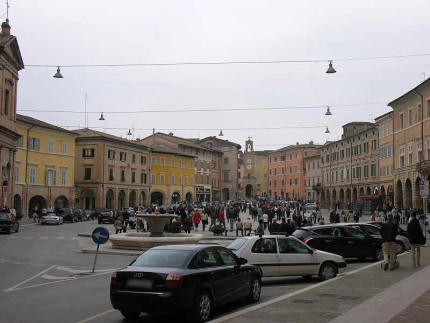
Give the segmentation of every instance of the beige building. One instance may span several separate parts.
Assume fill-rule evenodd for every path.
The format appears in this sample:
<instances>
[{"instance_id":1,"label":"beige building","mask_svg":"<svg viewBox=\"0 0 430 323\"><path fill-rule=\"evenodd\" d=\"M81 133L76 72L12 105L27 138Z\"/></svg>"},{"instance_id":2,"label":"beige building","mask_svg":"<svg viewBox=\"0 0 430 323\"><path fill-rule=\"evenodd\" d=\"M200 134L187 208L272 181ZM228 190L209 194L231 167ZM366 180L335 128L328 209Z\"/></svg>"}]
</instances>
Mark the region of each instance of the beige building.
<instances>
[{"instance_id":1,"label":"beige building","mask_svg":"<svg viewBox=\"0 0 430 323\"><path fill-rule=\"evenodd\" d=\"M203 146L221 153L220 176L220 183L221 195L215 195L213 199L225 201L239 198L239 194L238 161L238 157L241 147L239 144L226 140L221 139L214 136L212 136L199 140L199 144Z\"/></svg>"},{"instance_id":2,"label":"beige building","mask_svg":"<svg viewBox=\"0 0 430 323\"><path fill-rule=\"evenodd\" d=\"M149 148L139 143L87 128L73 131L79 135L76 139L75 178L77 207L84 209L100 208L117 209L123 207L145 205L149 203L149 163L150 157Z\"/></svg>"},{"instance_id":3,"label":"beige building","mask_svg":"<svg viewBox=\"0 0 430 323\"><path fill-rule=\"evenodd\" d=\"M343 126L343 132L342 139L334 142L328 142L318 149L320 153L321 181L323 191L321 193L321 204L329 208L334 208L336 205L341 208L352 207L359 207L368 212L372 208L372 204L379 202L378 174L378 131L374 123L366 122L352 122Z\"/></svg>"},{"instance_id":4,"label":"beige building","mask_svg":"<svg viewBox=\"0 0 430 323\"><path fill-rule=\"evenodd\" d=\"M249 137L245 144L245 150L242 159L244 164L241 182L241 197L248 199L258 197L268 197L269 187L269 179L268 174L269 160L268 156L271 151L254 151L253 142Z\"/></svg>"},{"instance_id":5,"label":"beige building","mask_svg":"<svg viewBox=\"0 0 430 323\"><path fill-rule=\"evenodd\" d=\"M1 24L0 47L0 64L1 68L0 73L0 157L1 176L0 207L5 206L12 208L16 203L20 204L20 201L14 201L12 197L14 186L14 166L15 162L17 141L20 137L17 132L16 113L17 92L18 80L18 72L25 67L24 65L16 37L10 34L10 30L9 21L7 20Z\"/></svg>"},{"instance_id":6,"label":"beige building","mask_svg":"<svg viewBox=\"0 0 430 323\"><path fill-rule=\"evenodd\" d=\"M304 164L306 179L306 187L305 200L312 202L320 202L321 188L321 177L320 158L320 154L316 154L304 157Z\"/></svg>"},{"instance_id":7,"label":"beige building","mask_svg":"<svg viewBox=\"0 0 430 323\"><path fill-rule=\"evenodd\" d=\"M394 198L394 188L393 184L394 180L394 151L393 147L394 143L394 114L392 111L375 118L375 121L378 127L379 139L379 191L384 201L384 207L389 209L393 206Z\"/></svg>"},{"instance_id":8,"label":"beige building","mask_svg":"<svg viewBox=\"0 0 430 323\"><path fill-rule=\"evenodd\" d=\"M423 200L420 195L419 185L421 180L429 180L430 167L430 80L429 78L417 86L388 104L393 109L394 121L394 147L393 151L394 165L394 187L395 205L399 207L408 207L419 208L423 207Z\"/></svg>"}]
</instances>

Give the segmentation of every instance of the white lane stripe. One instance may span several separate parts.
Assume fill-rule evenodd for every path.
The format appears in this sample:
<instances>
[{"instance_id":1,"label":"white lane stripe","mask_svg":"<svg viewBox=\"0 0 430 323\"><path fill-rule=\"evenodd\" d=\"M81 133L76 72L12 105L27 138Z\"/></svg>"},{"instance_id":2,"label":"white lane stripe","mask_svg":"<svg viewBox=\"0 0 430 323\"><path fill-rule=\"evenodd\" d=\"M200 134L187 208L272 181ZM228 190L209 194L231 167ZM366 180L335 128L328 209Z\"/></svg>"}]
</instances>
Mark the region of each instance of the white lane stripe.
<instances>
[{"instance_id":1,"label":"white lane stripe","mask_svg":"<svg viewBox=\"0 0 430 323\"><path fill-rule=\"evenodd\" d=\"M28 239L33 239L33 237L23 237L23 239L30 240Z\"/></svg>"},{"instance_id":2,"label":"white lane stripe","mask_svg":"<svg viewBox=\"0 0 430 323\"><path fill-rule=\"evenodd\" d=\"M67 237L57 237L56 240L62 240L66 238Z\"/></svg>"},{"instance_id":3,"label":"white lane stripe","mask_svg":"<svg viewBox=\"0 0 430 323\"><path fill-rule=\"evenodd\" d=\"M381 264L381 260L377 262L368 265L349 272L345 272L342 276L337 276L336 278L330 279L302 289L296 291L291 293L286 294L259 304L246 308L237 312L226 315L218 318L209 322L213 323L224 322L246 313L250 312L292 297L294 296L313 289L335 281L354 274L367 269ZM407 254L405 253L397 256L401 256Z\"/></svg>"},{"instance_id":4,"label":"white lane stripe","mask_svg":"<svg viewBox=\"0 0 430 323\"><path fill-rule=\"evenodd\" d=\"M92 275L84 276L78 278L74 278L76 277L61 280L53 281L45 283L38 284L29 286L22 287L13 289L12 291L15 291L25 289L33 288L45 285L49 285L51 284L63 282L67 281L84 279L102 275L114 272L115 270L114 271L106 272L101 273Z\"/></svg>"},{"instance_id":5,"label":"white lane stripe","mask_svg":"<svg viewBox=\"0 0 430 323\"><path fill-rule=\"evenodd\" d=\"M49 280L65 280L72 279L75 277L59 277L46 274L43 275L39 277L41 277L41 278Z\"/></svg>"},{"instance_id":6,"label":"white lane stripe","mask_svg":"<svg viewBox=\"0 0 430 323\"><path fill-rule=\"evenodd\" d=\"M51 238L49 237L45 237L47 236L43 237L38 238L41 240L46 240Z\"/></svg>"},{"instance_id":7,"label":"white lane stripe","mask_svg":"<svg viewBox=\"0 0 430 323\"><path fill-rule=\"evenodd\" d=\"M9 292L14 290L21 286L27 282L42 275L46 272L56 267L54 266L52 266L48 268L35 275L12 287L6 290L5 291L5 292Z\"/></svg>"}]
</instances>

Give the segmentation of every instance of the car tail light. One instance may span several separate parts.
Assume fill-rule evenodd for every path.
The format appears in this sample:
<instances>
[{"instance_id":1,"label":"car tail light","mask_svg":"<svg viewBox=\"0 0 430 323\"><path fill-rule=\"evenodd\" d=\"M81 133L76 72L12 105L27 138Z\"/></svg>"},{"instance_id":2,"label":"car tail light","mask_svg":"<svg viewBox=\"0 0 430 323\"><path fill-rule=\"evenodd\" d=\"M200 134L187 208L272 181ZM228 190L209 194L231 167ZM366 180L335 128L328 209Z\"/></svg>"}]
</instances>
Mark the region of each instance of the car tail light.
<instances>
[{"instance_id":1,"label":"car tail light","mask_svg":"<svg viewBox=\"0 0 430 323\"><path fill-rule=\"evenodd\" d=\"M112 218L113 216L114 215L109 215L109 218Z\"/></svg>"},{"instance_id":2,"label":"car tail light","mask_svg":"<svg viewBox=\"0 0 430 323\"><path fill-rule=\"evenodd\" d=\"M101 214L98 214L97 217L100 218L101 216Z\"/></svg>"},{"instance_id":3,"label":"car tail light","mask_svg":"<svg viewBox=\"0 0 430 323\"><path fill-rule=\"evenodd\" d=\"M11 219L10 215L7 215L7 224L11 224Z\"/></svg>"},{"instance_id":4,"label":"car tail light","mask_svg":"<svg viewBox=\"0 0 430 323\"><path fill-rule=\"evenodd\" d=\"M115 271L111 277L111 285L116 285L117 283L117 274Z\"/></svg>"},{"instance_id":5,"label":"car tail light","mask_svg":"<svg viewBox=\"0 0 430 323\"><path fill-rule=\"evenodd\" d=\"M310 237L308 237L303 240L304 242L305 243L306 243L314 238Z\"/></svg>"},{"instance_id":6,"label":"car tail light","mask_svg":"<svg viewBox=\"0 0 430 323\"><path fill-rule=\"evenodd\" d=\"M166 288L175 289L173 288L178 288L182 287L183 281L183 277L180 275L174 273L170 273L166 278L165 285Z\"/></svg>"}]
</instances>

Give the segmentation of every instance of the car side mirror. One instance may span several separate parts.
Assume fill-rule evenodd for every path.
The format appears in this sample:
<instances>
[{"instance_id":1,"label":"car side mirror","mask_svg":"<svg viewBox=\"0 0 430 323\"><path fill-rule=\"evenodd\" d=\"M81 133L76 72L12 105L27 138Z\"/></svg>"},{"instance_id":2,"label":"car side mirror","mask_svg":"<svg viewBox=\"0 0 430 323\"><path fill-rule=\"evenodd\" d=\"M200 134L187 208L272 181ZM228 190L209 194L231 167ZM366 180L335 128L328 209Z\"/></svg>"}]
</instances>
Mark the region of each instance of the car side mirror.
<instances>
[{"instance_id":1,"label":"car side mirror","mask_svg":"<svg viewBox=\"0 0 430 323\"><path fill-rule=\"evenodd\" d=\"M247 259L240 257L239 260L239 265L245 265L247 263Z\"/></svg>"},{"instance_id":2,"label":"car side mirror","mask_svg":"<svg viewBox=\"0 0 430 323\"><path fill-rule=\"evenodd\" d=\"M314 252L314 250L312 249L308 249L308 253L311 254L315 253Z\"/></svg>"}]
</instances>

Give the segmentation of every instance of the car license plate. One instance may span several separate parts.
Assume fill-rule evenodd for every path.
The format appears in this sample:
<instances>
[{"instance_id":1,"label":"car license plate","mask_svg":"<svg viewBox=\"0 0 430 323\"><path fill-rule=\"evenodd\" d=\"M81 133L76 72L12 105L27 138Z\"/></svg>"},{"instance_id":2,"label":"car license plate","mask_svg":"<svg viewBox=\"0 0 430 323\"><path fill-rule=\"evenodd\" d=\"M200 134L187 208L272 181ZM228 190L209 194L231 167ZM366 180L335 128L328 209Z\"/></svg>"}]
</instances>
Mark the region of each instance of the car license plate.
<instances>
[{"instance_id":1,"label":"car license plate","mask_svg":"<svg viewBox=\"0 0 430 323\"><path fill-rule=\"evenodd\" d=\"M141 288L146 289L152 289L153 287L153 281L148 279L130 279L128 280L127 281L127 287Z\"/></svg>"}]
</instances>

